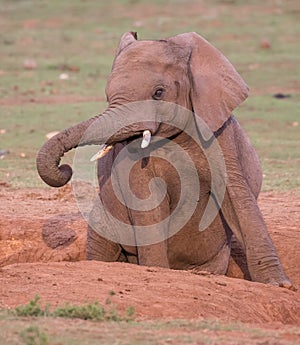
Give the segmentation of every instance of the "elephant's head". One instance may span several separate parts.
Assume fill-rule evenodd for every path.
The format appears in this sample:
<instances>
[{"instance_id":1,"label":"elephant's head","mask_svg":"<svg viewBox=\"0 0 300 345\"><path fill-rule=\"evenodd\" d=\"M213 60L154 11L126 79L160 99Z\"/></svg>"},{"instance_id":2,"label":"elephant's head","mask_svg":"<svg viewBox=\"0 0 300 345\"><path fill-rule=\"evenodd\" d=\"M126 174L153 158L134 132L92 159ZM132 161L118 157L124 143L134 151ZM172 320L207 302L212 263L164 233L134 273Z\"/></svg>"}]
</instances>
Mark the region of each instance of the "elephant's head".
<instances>
[{"instance_id":1,"label":"elephant's head","mask_svg":"<svg viewBox=\"0 0 300 345\"><path fill-rule=\"evenodd\" d=\"M119 106L129 104L133 102L150 100L171 102L193 111L197 116L201 117L212 131L218 130L229 117L233 109L246 99L248 93L248 89L244 82L232 65L221 53L196 33L188 33L175 36L165 40L151 41L138 41L135 33L128 32L122 36L107 84L106 91L107 99L109 104L104 113L67 129L50 139L41 149L37 158L37 168L42 179L48 184L55 187L60 187L67 183L72 175L72 169L67 165L60 165L60 160L64 153L79 145L98 144L112 144L141 136L146 129L153 135L161 135L165 137L171 137L176 135L176 128L165 124L157 115L155 111L149 113L147 118L139 118L139 114L135 114L134 124L122 127L122 114L116 110ZM93 135L85 136L86 130L97 121L97 130Z\"/></svg>"}]
</instances>

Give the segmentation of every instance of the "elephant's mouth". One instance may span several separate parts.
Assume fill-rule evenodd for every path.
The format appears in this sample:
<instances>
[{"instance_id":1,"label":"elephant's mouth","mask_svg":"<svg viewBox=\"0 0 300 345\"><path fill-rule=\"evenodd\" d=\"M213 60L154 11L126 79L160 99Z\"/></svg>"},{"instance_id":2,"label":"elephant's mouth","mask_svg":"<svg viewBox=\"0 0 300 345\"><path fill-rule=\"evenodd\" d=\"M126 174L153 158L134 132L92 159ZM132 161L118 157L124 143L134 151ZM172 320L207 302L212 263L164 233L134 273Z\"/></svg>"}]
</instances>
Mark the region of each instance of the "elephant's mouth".
<instances>
[{"instance_id":1,"label":"elephant's mouth","mask_svg":"<svg viewBox=\"0 0 300 345\"><path fill-rule=\"evenodd\" d=\"M145 129L141 134L137 134L133 136L126 140L124 140L128 143L140 138L141 140L140 148L143 149L147 148L149 145L151 141L151 137L152 135L150 130L149 129ZM108 154L110 150L112 150L115 144L115 143L111 144L104 144L104 146L93 156L92 156L90 160L93 161L97 160L103 157ZM142 133L142 137L141 139L141 135Z\"/></svg>"}]
</instances>

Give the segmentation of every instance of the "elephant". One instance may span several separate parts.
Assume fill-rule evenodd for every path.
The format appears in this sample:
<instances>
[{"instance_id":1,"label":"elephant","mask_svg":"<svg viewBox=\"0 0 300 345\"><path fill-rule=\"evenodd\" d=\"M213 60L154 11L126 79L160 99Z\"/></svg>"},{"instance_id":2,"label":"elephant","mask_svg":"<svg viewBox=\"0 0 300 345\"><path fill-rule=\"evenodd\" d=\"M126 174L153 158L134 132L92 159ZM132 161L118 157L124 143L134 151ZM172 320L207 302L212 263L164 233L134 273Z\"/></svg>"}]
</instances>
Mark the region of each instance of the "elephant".
<instances>
[{"instance_id":1,"label":"elephant","mask_svg":"<svg viewBox=\"0 0 300 345\"><path fill-rule=\"evenodd\" d=\"M267 229L257 202L262 183L262 170L258 156L247 135L232 113L248 96L248 86L225 56L205 39L194 32L181 34L162 40L138 40L136 32L126 32L121 38L106 85L107 108L102 113L64 130L46 142L39 151L37 158L37 169L41 178L50 186L61 187L71 179L73 169L67 164L60 165L61 158L68 150L89 145L105 145L96 157L98 166L99 196L91 213L87 236L87 259L111 262L116 261L198 272L203 270L216 274L226 274L231 253L231 240L234 235L244 251L251 280L291 289L293 285L285 273ZM148 199L155 203L149 208L143 209L138 203ZM208 203L213 211L209 221L203 221ZM173 162L179 167L178 171L172 167ZM216 175L213 188L212 173ZM181 183L181 175L186 179ZM127 178L129 186L125 188Z\"/></svg>"}]
</instances>

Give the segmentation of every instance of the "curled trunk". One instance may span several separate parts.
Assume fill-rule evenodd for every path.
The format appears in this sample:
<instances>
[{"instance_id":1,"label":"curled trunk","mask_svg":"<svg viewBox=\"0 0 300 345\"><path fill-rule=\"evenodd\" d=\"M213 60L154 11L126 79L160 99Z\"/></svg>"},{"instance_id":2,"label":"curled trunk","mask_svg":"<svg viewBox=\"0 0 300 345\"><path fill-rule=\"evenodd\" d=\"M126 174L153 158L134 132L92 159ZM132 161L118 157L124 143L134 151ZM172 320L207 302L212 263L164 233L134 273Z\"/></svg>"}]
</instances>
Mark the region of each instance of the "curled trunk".
<instances>
[{"instance_id":1,"label":"curled trunk","mask_svg":"<svg viewBox=\"0 0 300 345\"><path fill-rule=\"evenodd\" d=\"M60 165L61 157L70 150L79 146L90 145L99 145L107 143L111 144L125 140L130 137L136 135L141 135L144 129L149 128L152 133L156 131L157 127L155 120L149 121L149 113L155 114L150 107L148 113L146 112L142 120L136 121L137 113L134 106L124 106L120 108L109 108L103 113L67 129L61 132L46 142L40 150L36 159L38 173L44 182L53 187L60 187L66 184L72 178L72 168L67 164Z\"/></svg>"},{"instance_id":2,"label":"curled trunk","mask_svg":"<svg viewBox=\"0 0 300 345\"><path fill-rule=\"evenodd\" d=\"M112 144L132 138L141 137L142 148L148 146L151 136L158 132L165 137L175 133L169 133L170 124L183 130L190 117L191 113L184 108L179 107L175 104L165 102L149 101L129 103L116 108L110 107L102 114L96 116L63 131L58 134L45 143L39 152L37 158L37 169L40 176L44 182L53 187L60 187L66 184L72 178L72 168L67 164L60 165L61 157L70 150L79 146L90 145ZM165 124L166 127L158 129L161 124ZM144 131L144 139L142 136Z\"/></svg>"},{"instance_id":3,"label":"curled trunk","mask_svg":"<svg viewBox=\"0 0 300 345\"><path fill-rule=\"evenodd\" d=\"M66 164L59 166L61 158L67 152L72 149L77 147L80 143L83 135L87 129L93 122L95 118L93 118L69 128L56 135L46 142L40 150L36 159L38 173L44 182L53 187L60 187L66 184L72 178L72 168Z\"/></svg>"}]
</instances>

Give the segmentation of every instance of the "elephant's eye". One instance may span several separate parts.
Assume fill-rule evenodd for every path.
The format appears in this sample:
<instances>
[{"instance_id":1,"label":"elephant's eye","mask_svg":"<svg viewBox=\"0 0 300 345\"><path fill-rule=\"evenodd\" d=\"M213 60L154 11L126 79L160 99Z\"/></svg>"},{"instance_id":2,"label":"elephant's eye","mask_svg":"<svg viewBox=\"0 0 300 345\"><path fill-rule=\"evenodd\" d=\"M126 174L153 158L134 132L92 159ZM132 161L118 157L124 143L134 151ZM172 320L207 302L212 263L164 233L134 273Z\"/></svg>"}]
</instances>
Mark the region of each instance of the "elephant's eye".
<instances>
[{"instance_id":1,"label":"elephant's eye","mask_svg":"<svg viewBox=\"0 0 300 345\"><path fill-rule=\"evenodd\" d=\"M152 97L154 100L159 100L161 99L163 95L165 90L163 88L159 88L157 89L156 89Z\"/></svg>"}]
</instances>

